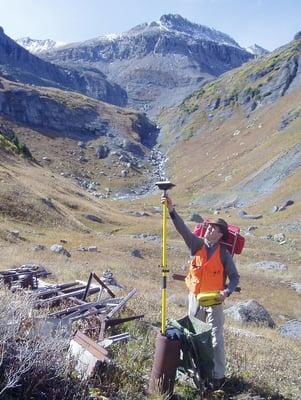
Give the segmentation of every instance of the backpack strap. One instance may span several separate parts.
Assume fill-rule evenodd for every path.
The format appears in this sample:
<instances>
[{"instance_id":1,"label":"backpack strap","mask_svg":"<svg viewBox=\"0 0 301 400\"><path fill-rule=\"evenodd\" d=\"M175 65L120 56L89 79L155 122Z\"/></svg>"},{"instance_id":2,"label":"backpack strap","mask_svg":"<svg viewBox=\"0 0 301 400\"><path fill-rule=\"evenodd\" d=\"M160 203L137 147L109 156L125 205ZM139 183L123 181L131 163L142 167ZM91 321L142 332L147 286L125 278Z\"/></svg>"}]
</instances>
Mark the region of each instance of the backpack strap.
<instances>
[{"instance_id":1,"label":"backpack strap","mask_svg":"<svg viewBox=\"0 0 301 400\"><path fill-rule=\"evenodd\" d=\"M226 264L227 254L228 253L229 253L226 246L224 245L220 245L220 251L222 264L224 265Z\"/></svg>"}]
</instances>

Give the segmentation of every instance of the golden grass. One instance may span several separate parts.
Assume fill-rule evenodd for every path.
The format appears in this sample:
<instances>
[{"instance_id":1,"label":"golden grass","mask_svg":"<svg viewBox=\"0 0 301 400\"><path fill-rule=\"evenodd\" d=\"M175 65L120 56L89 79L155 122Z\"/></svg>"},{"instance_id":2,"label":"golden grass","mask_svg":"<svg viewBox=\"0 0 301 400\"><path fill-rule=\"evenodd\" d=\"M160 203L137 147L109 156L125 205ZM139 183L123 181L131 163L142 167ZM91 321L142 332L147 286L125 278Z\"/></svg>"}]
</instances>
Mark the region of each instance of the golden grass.
<instances>
[{"instance_id":1,"label":"golden grass","mask_svg":"<svg viewBox=\"0 0 301 400\"><path fill-rule=\"evenodd\" d=\"M1 219L0 230L5 231L18 228L22 239L17 239L12 244L0 238L0 249L1 253L0 268L5 269L11 266L32 262L44 265L53 274L48 280L55 282L73 281L75 279L86 280L90 272L94 271L100 275L107 269L112 270L117 281L125 286L126 292L134 287L138 289L138 294L127 305L132 311L145 314L145 320L153 324L160 325L160 285L161 275L159 265L161 261L161 241L151 241L135 238L125 232L128 227L137 233L152 232L160 233L161 215L155 215L150 219L146 217L131 218L127 216L126 224L122 228L122 232L117 232L111 235L100 230L91 230L89 234L76 230L67 230L62 227L57 229ZM226 342L228 359L227 374L243 380L246 387L251 387L270 388L294 399L298 399L298 383L289 368L290 364L297 374L299 366L296 361L298 354L298 341L281 338L277 332L269 329L244 327L242 329L250 330L255 334L260 334L259 338L241 336L229 331L226 335ZM241 275L242 293L234 295L228 300L228 304L253 298L266 307L277 324L282 324L281 315L291 319L299 316L297 304L301 301L296 293L281 282L287 278L284 273L275 273L271 271L255 271L248 266L249 262L253 261L255 252L262 256L277 250L277 245L271 242L271 250L263 247L264 254L256 246L255 238L247 245L245 255L237 258ZM189 257L185 246L174 231L169 223L168 250L168 265L171 271L181 273L185 271ZM187 292L183 283L173 281L169 275L167 294L168 304L167 313L168 317L179 318L186 314L186 300ZM50 252L50 245L66 239L65 248L72 253L70 259ZM94 245L98 247L99 253L78 252L78 248L81 244L85 246ZM47 250L34 253L30 248L35 244L44 244ZM140 249L143 259L130 256L132 248ZM237 325L228 320L228 326L232 328ZM268 368L272 362L275 366ZM112 218L115 214L112 208ZM287 365L285 369L280 365Z\"/></svg>"}]
</instances>

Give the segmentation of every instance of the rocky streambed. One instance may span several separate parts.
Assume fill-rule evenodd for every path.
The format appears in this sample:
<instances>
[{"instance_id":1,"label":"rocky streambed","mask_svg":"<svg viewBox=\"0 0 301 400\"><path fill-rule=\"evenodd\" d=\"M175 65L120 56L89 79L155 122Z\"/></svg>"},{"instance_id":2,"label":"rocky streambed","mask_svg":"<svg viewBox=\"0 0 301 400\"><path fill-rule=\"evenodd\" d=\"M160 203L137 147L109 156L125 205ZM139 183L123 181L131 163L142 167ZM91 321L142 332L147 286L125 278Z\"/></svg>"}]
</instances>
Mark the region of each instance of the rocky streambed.
<instances>
[{"instance_id":1,"label":"rocky streambed","mask_svg":"<svg viewBox=\"0 0 301 400\"><path fill-rule=\"evenodd\" d=\"M165 180L166 178L165 166L167 159L166 155L161 152L156 145L150 152L150 153L145 162L148 163L149 167L145 172L145 179L143 184L135 187L124 188L116 193L112 194L111 198L115 200L119 200L123 199L132 200L149 195L153 193L157 190L155 183L161 180Z\"/></svg>"}]
</instances>

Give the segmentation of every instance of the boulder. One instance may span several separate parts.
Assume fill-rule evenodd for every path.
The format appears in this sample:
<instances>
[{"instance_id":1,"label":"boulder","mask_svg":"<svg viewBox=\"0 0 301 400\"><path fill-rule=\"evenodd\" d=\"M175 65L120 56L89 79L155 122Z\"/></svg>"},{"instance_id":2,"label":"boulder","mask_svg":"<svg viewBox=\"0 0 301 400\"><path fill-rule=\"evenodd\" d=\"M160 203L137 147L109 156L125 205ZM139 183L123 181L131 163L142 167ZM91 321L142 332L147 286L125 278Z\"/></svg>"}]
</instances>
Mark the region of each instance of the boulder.
<instances>
[{"instance_id":1,"label":"boulder","mask_svg":"<svg viewBox=\"0 0 301 400\"><path fill-rule=\"evenodd\" d=\"M89 246L88 249L89 252L98 252L97 246Z\"/></svg>"},{"instance_id":2,"label":"boulder","mask_svg":"<svg viewBox=\"0 0 301 400\"><path fill-rule=\"evenodd\" d=\"M13 231L9 231L9 234L14 238L20 238L20 232L17 230L11 230Z\"/></svg>"},{"instance_id":3,"label":"boulder","mask_svg":"<svg viewBox=\"0 0 301 400\"><path fill-rule=\"evenodd\" d=\"M285 239L285 234L283 233L279 233L274 235L273 234L272 240L276 241L277 242L283 242Z\"/></svg>"},{"instance_id":4,"label":"boulder","mask_svg":"<svg viewBox=\"0 0 301 400\"><path fill-rule=\"evenodd\" d=\"M113 272L109 270L107 270L103 272L101 280L105 282L104 283L108 285L113 286L121 287L122 286L118 284L114 276L113 277Z\"/></svg>"},{"instance_id":5,"label":"boulder","mask_svg":"<svg viewBox=\"0 0 301 400\"><path fill-rule=\"evenodd\" d=\"M45 250L45 246L40 244L35 244L37 245L33 245L31 248L31 250L37 252L37 251L41 251Z\"/></svg>"},{"instance_id":6,"label":"boulder","mask_svg":"<svg viewBox=\"0 0 301 400\"><path fill-rule=\"evenodd\" d=\"M258 325L264 325L272 328L276 326L273 320L270 315L265 308L256 301L252 299L245 302L241 302L225 310L225 314L237 321L244 323L252 323Z\"/></svg>"},{"instance_id":7,"label":"boulder","mask_svg":"<svg viewBox=\"0 0 301 400\"><path fill-rule=\"evenodd\" d=\"M142 149L139 144L137 144L127 139L124 139L121 146L126 151L140 158L144 156L143 150Z\"/></svg>"},{"instance_id":8,"label":"boulder","mask_svg":"<svg viewBox=\"0 0 301 400\"><path fill-rule=\"evenodd\" d=\"M85 214L84 217L89 220L94 222L101 223L102 223L102 219L94 215L89 214Z\"/></svg>"},{"instance_id":9,"label":"boulder","mask_svg":"<svg viewBox=\"0 0 301 400\"><path fill-rule=\"evenodd\" d=\"M135 249L131 252L131 256L141 258L143 258L140 251L141 250Z\"/></svg>"},{"instance_id":10,"label":"boulder","mask_svg":"<svg viewBox=\"0 0 301 400\"><path fill-rule=\"evenodd\" d=\"M285 264L278 262L274 261L264 260L265 261L260 261L249 265L253 268L259 268L269 270L278 270L280 271L287 270L287 266Z\"/></svg>"},{"instance_id":11,"label":"boulder","mask_svg":"<svg viewBox=\"0 0 301 400\"><path fill-rule=\"evenodd\" d=\"M197 222L195 223L199 223L203 222L203 218L197 213L193 213L190 217L190 221Z\"/></svg>"},{"instance_id":12,"label":"boulder","mask_svg":"<svg viewBox=\"0 0 301 400\"><path fill-rule=\"evenodd\" d=\"M240 218L249 219L260 219L264 216L262 214L250 215L245 212L246 211L240 210L238 214Z\"/></svg>"},{"instance_id":13,"label":"boulder","mask_svg":"<svg viewBox=\"0 0 301 400\"><path fill-rule=\"evenodd\" d=\"M42 198L41 200L43 204L44 204L50 208L53 209L55 209L55 207L52 202L52 199L50 198Z\"/></svg>"},{"instance_id":14,"label":"boulder","mask_svg":"<svg viewBox=\"0 0 301 400\"><path fill-rule=\"evenodd\" d=\"M67 257L71 257L71 255L63 246L58 244L55 244L50 247L50 249L51 251L58 254L61 254Z\"/></svg>"},{"instance_id":15,"label":"boulder","mask_svg":"<svg viewBox=\"0 0 301 400\"><path fill-rule=\"evenodd\" d=\"M109 147L106 145L104 144L97 147L96 150L95 154L98 159L103 159L107 157L110 151Z\"/></svg>"},{"instance_id":16,"label":"boulder","mask_svg":"<svg viewBox=\"0 0 301 400\"><path fill-rule=\"evenodd\" d=\"M280 206L279 205L278 211L282 211L286 209L287 207L294 204L294 201L293 200L289 200L287 201L283 204Z\"/></svg>"},{"instance_id":17,"label":"boulder","mask_svg":"<svg viewBox=\"0 0 301 400\"><path fill-rule=\"evenodd\" d=\"M279 331L282 336L286 336L296 338L301 338L301 321L299 320L291 320L287 322L284 325L279 328Z\"/></svg>"},{"instance_id":18,"label":"boulder","mask_svg":"<svg viewBox=\"0 0 301 400\"><path fill-rule=\"evenodd\" d=\"M88 251L88 247L84 246L81 244L77 250L77 251L86 252Z\"/></svg>"},{"instance_id":19,"label":"boulder","mask_svg":"<svg viewBox=\"0 0 301 400\"><path fill-rule=\"evenodd\" d=\"M301 294L301 283L292 283L290 286L295 290L296 290L297 293Z\"/></svg>"},{"instance_id":20,"label":"boulder","mask_svg":"<svg viewBox=\"0 0 301 400\"><path fill-rule=\"evenodd\" d=\"M82 163L84 163L88 162L88 158L82 155L81 155L78 160Z\"/></svg>"}]
</instances>

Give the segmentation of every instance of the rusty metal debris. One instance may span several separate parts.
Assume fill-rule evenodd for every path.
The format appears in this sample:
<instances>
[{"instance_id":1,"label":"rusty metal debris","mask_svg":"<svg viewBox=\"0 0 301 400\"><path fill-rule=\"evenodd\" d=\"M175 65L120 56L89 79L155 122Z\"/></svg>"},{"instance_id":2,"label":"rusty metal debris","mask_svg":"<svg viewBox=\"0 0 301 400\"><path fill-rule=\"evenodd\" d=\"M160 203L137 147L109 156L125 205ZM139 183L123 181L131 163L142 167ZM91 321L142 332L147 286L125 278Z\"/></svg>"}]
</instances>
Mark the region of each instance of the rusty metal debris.
<instances>
[{"instance_id":1,"label":"rusty metal debris","mask_svg":"<svg viewBox=\"0 0 301 400\"><path fill-rule=\"evenodd\" d=\"M141 319L145 315L136 315L113 318L116 314L121 312L127 303L136 293L135 288L123 297L117 297L113 291L115 286L120 293L121 285L108 285L105 277L101 278L94 272L90 273L87 281L78 281L56 284L51 284L42 280L41 277L46 277L51 274L43 267L35 265L25 265L20 267L14 268L0 272L0 277L10 289L30 289L34 300L34 305L37 310L43 308L48 310L47 321L54 330L59 325L67 327L71 330L77 329L76 333L70 343L70 353L78 358L78 365L87 363L86 373L93 371L98 362L109 362L108 347L113 343L130 339L130 335L126 332L108 336L108 329L132 320ZM88 300L89 296L93 296L92 301ZM81 350L82 356L78 355Z\"/></svg>"},{"instance_id":2,"label":"rusty metal debris","mask_svg":"<svg viewBox=\"0 0 301 400\"><path fill-rule=\"evenodd\" d=\"M21 288L25 288L36 289L38 286L38 278L42 277L46 277L52 274L46 271L45 267L39 265L33 264L25 264L18 267L13 267L7 270L0 271L0 281L3 281L6 286L11 289Z\"/></svg>"}]
</instances>

